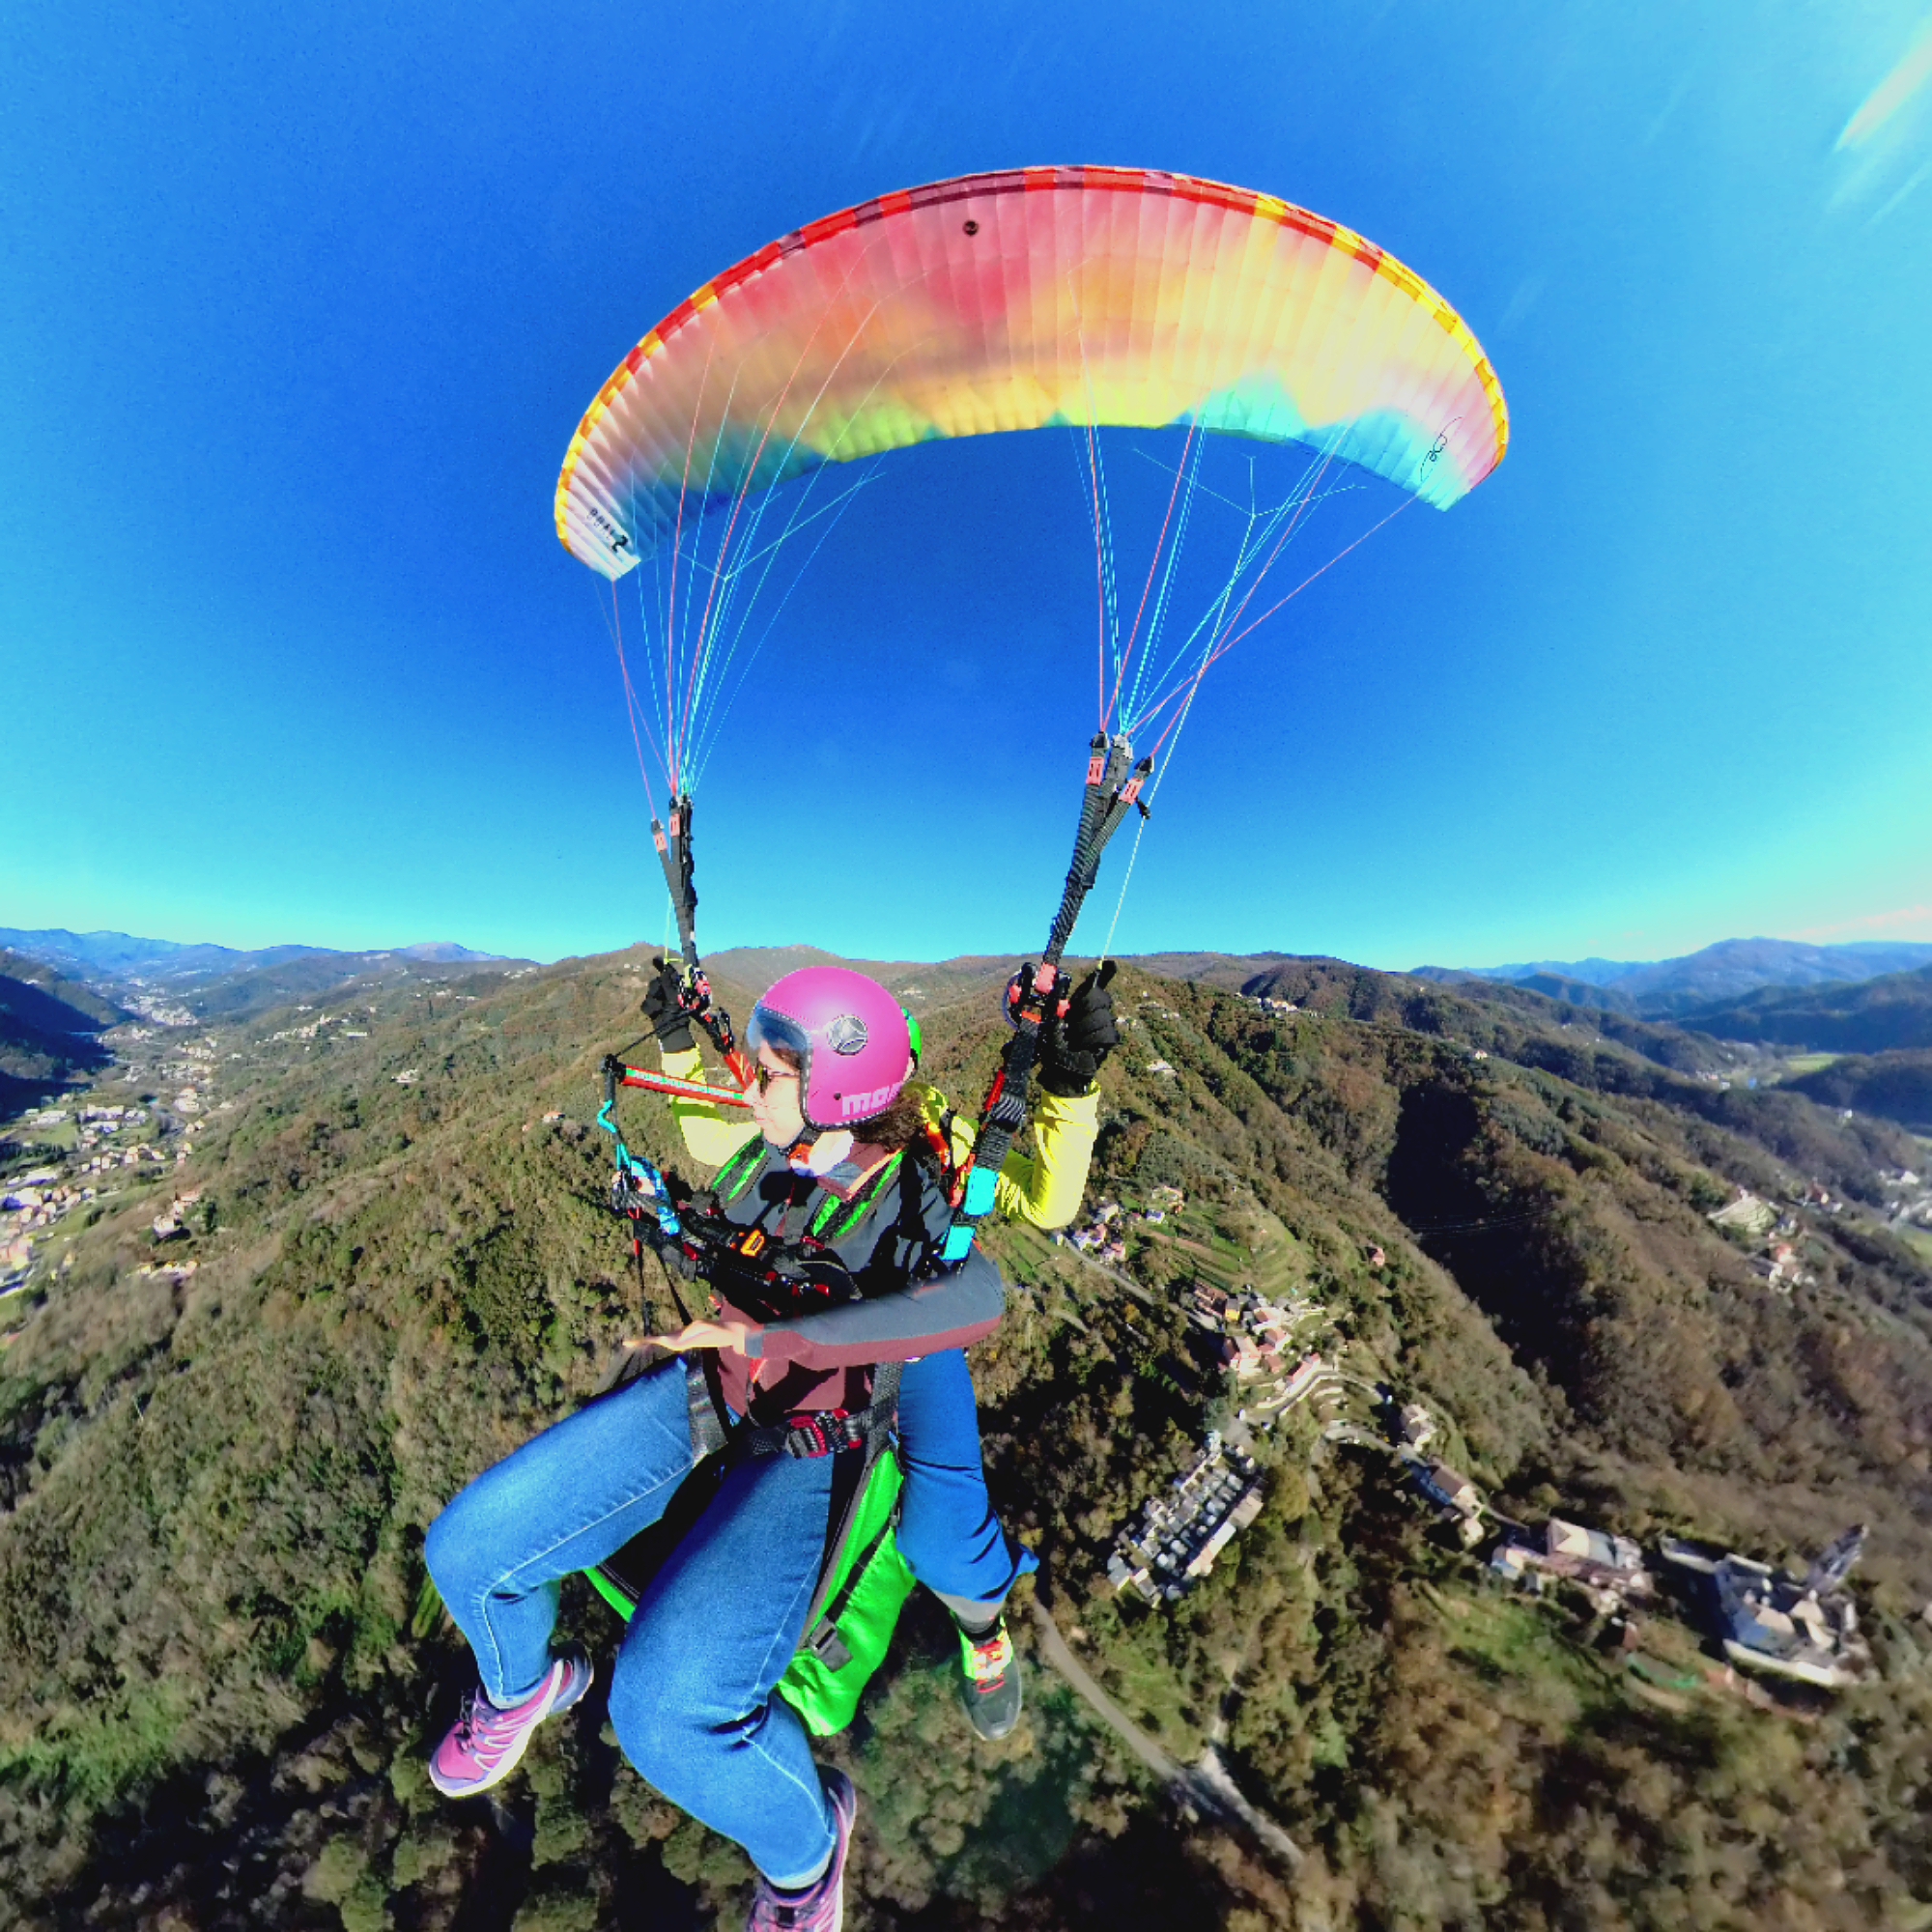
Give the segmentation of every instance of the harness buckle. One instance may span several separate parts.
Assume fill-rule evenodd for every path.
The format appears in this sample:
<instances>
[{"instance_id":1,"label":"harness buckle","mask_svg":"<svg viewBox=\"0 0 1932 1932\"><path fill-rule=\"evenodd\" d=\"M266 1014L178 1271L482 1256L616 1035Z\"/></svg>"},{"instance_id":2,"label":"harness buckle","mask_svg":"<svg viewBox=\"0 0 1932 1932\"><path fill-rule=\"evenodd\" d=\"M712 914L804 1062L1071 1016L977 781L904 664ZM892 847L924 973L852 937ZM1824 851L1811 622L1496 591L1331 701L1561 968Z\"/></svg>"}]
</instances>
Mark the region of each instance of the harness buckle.
<instances>
[{"instance_id":1,"label":"harness buckle","mask_svg":"<svg viewBox=\"0 0 1932 1932\"><path fill-rule=\"evenodd\" d=\"M799 1459L815 1459L860 1445L866 1439L862 1427L855 1434L854 1419L848 1411L841 1408L825 1411L800 1412L787 1418L784 1454Z\"/></svg>"},{"instance_id":2,"label":"harness buckle","mask_svg":"<svg viewBox=\"0 0 1932 1932\"><path fill-rule=\"evenodd\" d=\"M822 1617L818 1625L805 1639L802 1647L830 1670L836 1672L851 1662L851 1652L843 1640L836 1624Z\"/></svg>"}]
</instances>

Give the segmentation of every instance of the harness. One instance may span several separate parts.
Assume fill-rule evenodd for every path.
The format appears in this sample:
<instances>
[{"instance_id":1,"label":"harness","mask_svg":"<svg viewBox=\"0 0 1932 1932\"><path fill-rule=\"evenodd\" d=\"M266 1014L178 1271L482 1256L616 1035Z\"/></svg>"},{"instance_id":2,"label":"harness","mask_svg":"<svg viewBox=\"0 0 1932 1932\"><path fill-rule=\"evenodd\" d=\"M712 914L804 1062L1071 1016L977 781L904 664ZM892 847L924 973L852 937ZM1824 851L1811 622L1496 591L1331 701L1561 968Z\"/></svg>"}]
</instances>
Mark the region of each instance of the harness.
<instances>
[{"instance_id":1,"label":"harness","mask_svg":"<svg viewBox=\"0 0 1932 1932\"><path fill-rule=\"evenodd\" d=\"M900 1476L893 1452L902 1363L876 1364L867 1407L797 1411L767 1425L733 1417L724 1402L714 1350L704 1349L685 1357L687 1411L697 1463L660 1521L588 1574L595 1588L627 1619L657 1570L701 1515L729 1467L759 1457L836 1458L824 1550L798 1654L782 1687L814 1729L841 1729L871 1668L833 1681L853 1660L851 1618L864 1608L880 1655L913 1578L894 1542ZM908 1211L913 1169L896 1153L849 1200L827 1195L795 1240L778 1233L731 1222L718 1210L740 1200L769 1164L755 1135L716 1175L709 1205L677 1203L661 1170L627 1147L612 1118L617 1081L609 1070L598 1123L613 1138L615 1166L610 1205L631 1222L641 1289L643 1245L660 1254L681 1318L693 1320L676 1280L724 1281L733 1305L768 1320L856 1297L855 1278L830 1249L877 1208L895 1184L901 1191L900 1226ZM855 1548L862 1521L869 1531Z\"/></svg>"},{"instance_id":2,"label":"harness","mask_svg":"<svg viewBox=\"0 0 1932 1932\"><path fill-rule=\"evenodd\" d=\"M904 1233L915 1209L914 1172L902 1151L891 1155L856 1194L844 1200L827 1193L796 1239L784 1236L791 1207L781 1208L779 1232L728 1220L720 1210L740 1201L772 1164L755 1135L735 1152L716 1177L709 1196L714 1206L680 1215L677 1262L725 1293L726 1299L764 1320L783 1319L857 1298L860 1288L833 1249L877 1209L896 1185L901 1201L893 1228ZM706 1386L715 1411L701 1440L736 1457L782 1454L803 1459L863 1448L869 1459L877 1457L895 1425L900 1363L885 1362L873 1368L872 1398L867 1408L796 1411L778 1424L733 1423L723 1409L713 1359L706 1350Z\"/></svg>"}]
</instances>

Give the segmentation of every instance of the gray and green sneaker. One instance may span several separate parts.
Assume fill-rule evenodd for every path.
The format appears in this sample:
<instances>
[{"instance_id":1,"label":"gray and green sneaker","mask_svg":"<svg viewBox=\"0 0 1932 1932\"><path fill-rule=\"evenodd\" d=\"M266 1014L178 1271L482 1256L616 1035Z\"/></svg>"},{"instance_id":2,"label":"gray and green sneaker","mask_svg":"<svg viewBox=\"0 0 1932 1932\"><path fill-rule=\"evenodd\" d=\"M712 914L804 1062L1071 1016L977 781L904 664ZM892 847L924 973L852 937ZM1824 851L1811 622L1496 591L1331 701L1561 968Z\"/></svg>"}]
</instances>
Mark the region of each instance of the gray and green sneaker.
<instances>
[{"instance_id":1,"label":"gray and green sneaker","mask_svg":"<svg viewBox=\"0 0 1932 1932\"><path fill-rule=\"evenodd\" d=\"M1023 1698L1021 1666L1002 1613L990 1627L974 1634L961 1625L961 1699L976 1733L990 1742L1004 1738L1015 1728L1021 1715Z\"/></svg>"}]
</instances>

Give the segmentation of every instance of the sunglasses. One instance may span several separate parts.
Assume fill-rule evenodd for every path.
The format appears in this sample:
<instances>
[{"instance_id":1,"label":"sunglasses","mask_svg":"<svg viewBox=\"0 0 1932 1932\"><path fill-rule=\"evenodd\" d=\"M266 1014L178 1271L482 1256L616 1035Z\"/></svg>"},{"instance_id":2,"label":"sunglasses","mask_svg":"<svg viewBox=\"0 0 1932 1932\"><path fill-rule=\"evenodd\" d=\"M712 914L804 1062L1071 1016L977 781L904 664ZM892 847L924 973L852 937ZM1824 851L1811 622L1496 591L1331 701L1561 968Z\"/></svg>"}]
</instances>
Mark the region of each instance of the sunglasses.
<instances>
[{"instance_id":1,"label":"sunglasses","mask_svg":"<svg viewBox=\"0 0 1932 1932\"><path fill-rule=\"evenodd\" d=\"M754 1085L761 1095L767 1093L774 1084L788 1081L795 1081L800 1077L796 1070L770 1067L761 1063L754 1068Z\"/></svg>"}]
</instances>

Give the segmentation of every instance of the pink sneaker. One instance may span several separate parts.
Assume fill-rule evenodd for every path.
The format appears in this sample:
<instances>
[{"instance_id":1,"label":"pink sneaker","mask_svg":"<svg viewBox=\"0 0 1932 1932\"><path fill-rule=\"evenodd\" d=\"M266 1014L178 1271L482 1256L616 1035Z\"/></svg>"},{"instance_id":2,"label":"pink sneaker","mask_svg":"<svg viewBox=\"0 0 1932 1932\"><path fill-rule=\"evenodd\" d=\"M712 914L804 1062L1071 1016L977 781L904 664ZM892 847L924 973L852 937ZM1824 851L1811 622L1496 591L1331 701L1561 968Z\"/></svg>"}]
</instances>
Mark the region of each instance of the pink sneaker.
<instances>
[{"instance_id":1,"label":"pink sneaker","mask_svg":"<svg viewBox=\"0 0 1932 1932\"><path fill-rule=\"evenodd\" d=\"M746 1932L840 1932L843 1924L843 1876L857 1806L856 1793L850 1779L838 1770L824 1770L823 1780L834 1816L836 1840L832 1858L824 1874L811 1886L796 1891L783 1891L760 1878Z\"/></svg>"},{"instance_id":2,"label":"pink sneaker","mask_svg":"<svg viewBox=\"0 0 1932 1932\"><path fill-rule=\"evenodd\" d=\"M556 1658L536 1690L514 1707L498 1710L480 1688L466 1696L459 1719L430 1758L429 1773L433 1784L447 1797L477 1795L506 1777L517 1766L536 1726L546 1718L570 1708L585 1694L593 1680L592 1666L581 1651Z\"/></svg>"}]
</instances>

